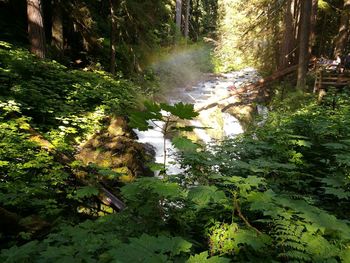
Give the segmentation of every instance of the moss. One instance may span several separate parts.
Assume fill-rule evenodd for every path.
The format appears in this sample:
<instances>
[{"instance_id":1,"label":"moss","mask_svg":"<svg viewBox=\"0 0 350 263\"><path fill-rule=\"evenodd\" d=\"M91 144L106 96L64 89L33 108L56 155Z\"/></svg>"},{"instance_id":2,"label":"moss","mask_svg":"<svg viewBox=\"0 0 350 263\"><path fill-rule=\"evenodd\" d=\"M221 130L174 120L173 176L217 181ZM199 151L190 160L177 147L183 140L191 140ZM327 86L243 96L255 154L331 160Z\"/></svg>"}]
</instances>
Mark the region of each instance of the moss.
<instances>
[{"instance_id":1,"label":"moss","mask_svg":"<svg viewBox=\"0 0 350 263\"><path fill-rule=\"evenodd\" d=\"M245 130L248 126L249 126L253 119L254 111L255 113L255 108L254 106L250 104L251 105L234 106L226 110L226 112L237 118Z\"/></svg>"},{"instance_id":2,"label":"moss","mask_svg":"<svg viewBox=\"0 0 350 263\"><path fill-rule=\"evenodd\" d=\"M119 177L119 181L123 183L129 183L135 180L136 177L134 176L132 172L129 168L124 166L125 167L116 168L112 170L122 175Z\"/></svg>"},{"instance_id":3,"label":"moss","mask_svg":"<svg viewBox=\"0 0 350 263\"><path fill-rule=\"evenodd\" d=\"M88 164L92 163L103 168L110 168L114 171L119 172L123 174L119 181L126 182L130 182L134 180L136 175L151 175L151 173L144 164L152 157L147 155L143 145L135 141L125 119L120 117L116 117L111 119L108 127L99 133L94 135L91 139L81 146L81 151L76 155L77 159L81 160L84 164Z\"/></svg>"}]
</instances>

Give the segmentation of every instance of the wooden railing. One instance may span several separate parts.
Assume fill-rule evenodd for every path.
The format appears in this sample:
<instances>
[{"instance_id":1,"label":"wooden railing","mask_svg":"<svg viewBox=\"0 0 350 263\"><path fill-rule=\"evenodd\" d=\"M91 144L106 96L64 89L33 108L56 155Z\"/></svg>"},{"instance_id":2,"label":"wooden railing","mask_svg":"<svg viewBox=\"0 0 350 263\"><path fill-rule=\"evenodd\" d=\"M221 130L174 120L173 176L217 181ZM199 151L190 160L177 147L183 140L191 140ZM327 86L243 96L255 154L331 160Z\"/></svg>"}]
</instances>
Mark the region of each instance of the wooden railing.
<instances>
[{"instance_id":1,"label":"wooden railing","mask_svg":"<svg viewBox=\"0 0 350 263\"><path fill-rule=\"evenodd\" d=\"M325 89L328 87L342 87L349 86L350 84L350 71L344 69L338 66L330 65L326 64L322 64L320 65L316 65L315 71L316 75L315 79L314 90L315 93Z\"/></svg>"}]
</instances>

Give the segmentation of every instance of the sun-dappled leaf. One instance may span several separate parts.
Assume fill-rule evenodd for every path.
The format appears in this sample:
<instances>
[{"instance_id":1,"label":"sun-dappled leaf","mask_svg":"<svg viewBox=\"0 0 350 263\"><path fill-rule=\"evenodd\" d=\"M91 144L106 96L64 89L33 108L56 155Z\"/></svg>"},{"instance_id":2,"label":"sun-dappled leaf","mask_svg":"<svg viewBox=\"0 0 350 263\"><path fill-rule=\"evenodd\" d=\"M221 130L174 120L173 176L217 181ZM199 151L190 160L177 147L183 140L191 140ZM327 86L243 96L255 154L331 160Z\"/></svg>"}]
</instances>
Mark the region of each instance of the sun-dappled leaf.
<instances>
[{"instance_id":1,"label":"sun-dappled leaf","mask_svg":"<svg viewBox=\"0 0 350 263\"><path fill-rule=\"evenodd\" d=\"M198 144L194 143L189 139L185 137L176 137L172 139L172 144L178 149L182 151L195 151L199 146Z\"/></svg>"},{"instance_id":2,"label":"sun-dappled leaf","mask_svg":"<svg viewBox=\"0 0 350 263\"><path fill-rule=\"evenodd\" d=\"M85 186L76 190L75 197L75 198L79 199L86 198L94 196L96 196L98 193L99 192L97 188L93 186Z\"/></svg>"},{"instance_id":3,"label":"sun-dappled leaf","mask_svg":"<svg viewBox=\"0 0 350 263\"><path fill-rule=\"evenodd\" d=\"M173 105L170 105L162 103L160 105L162 109L169 112L173 115L178 117L181 119L188 119L188 120L192 119L197 116L198 116L198 113L194 111L194 105L192 104L185 104L181 102Z\"/></svg>"},{"instance_id":4,"label":"sun-dappled leaf","mask_svg":"<svg viewBox=\"0 0 350 263\"><path fill-rule=\"evenodd\" d=\"M222 257L217 256L209 257L209 255L208 251L206 251L199 254L191 256L186 262L187 263L229 263L230 261L229 259Z\"/></svg>"}]
</instances>

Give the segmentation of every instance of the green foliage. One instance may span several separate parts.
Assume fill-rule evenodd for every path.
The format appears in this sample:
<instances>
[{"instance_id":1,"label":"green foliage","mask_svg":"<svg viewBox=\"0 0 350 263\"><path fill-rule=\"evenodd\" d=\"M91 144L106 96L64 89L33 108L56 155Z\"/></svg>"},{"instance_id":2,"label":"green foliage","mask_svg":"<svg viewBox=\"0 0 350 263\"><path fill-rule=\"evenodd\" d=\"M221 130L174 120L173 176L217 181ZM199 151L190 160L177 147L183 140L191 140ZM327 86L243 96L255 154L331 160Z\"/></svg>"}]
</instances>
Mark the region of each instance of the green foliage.
<instances>
[{"instance_id":1,"label":"green foliage","mask_svg":"<svg viewBox=\"0 0 350 263\"><path fill-rule=\"evenodd\" d=\"M141 131L145 131L154 128L158 128L161 133L162 133L163 137L164 152L163 171L166 171L166 165L167 151L166 140L169 136L173 136L177 134L182 131L192 131L195 127L183 123L184 120L190 120L198 116L198 113L194 111L194 106L191 104L185 104L181 102L173 105L162 103L156 103L148 101L144 102L145 110L143 111L131 112L130 117L130 123L131 127L136 128ZM193 142L185 146L185 143L190 141L186 138L177 137L174 141L174 146L179 146L182 150L191 148L194 151L197 147Z\"/></svg>"},{"instance_id":2,"label":"green foliage","mask_svg":"<svg viewBox=\"0 0 350 263\"><path fill-rule=\"evenodd\" d=\"M83 199L84 198L88 198L93 196L97 196L98 194L98 189L96 187L90 186L85 186L80 188L73 194L73 198L79 200Z\"/></svg>"},{"instance_id":3,"label":"green foliage","mask_svg":"<svg viewBox=\"0 0 350 263\"><path fill-rule=\"evenodd\" d=\"M0 204L6 207L10 207L17 211L21 211L24 215L28 215L34 211L47 216L56 216L66 204L59 204L59 200L64 198L64 194L63 187L69 192L69 187L66 182L69 175L64 170L62 165L54 161L52 156L47 152L39 148L35 143L28 140L29 136L26 132L23 122L27 118L11 119L7 119L3 116L9 113L9 105L13 108L14 104L4 104L0 109L0 136L1 140L0 147L0 177L2 178L0 199Z\"/></svg>"},{"instance_id":4,"label":"green foliage","mask_svg":"<svg viewBox=\"0 0 350 263\"><path fill-rule=\"evenodd\" d=\"M153 128L149 123L150 122L160 121L165 122L165 126L169 129L163 131L164 135L166 135L172 130L181 129L181 125L180 127L169 126L172 124L176 124L179 120L190 120L199 115L195 112L192 104L184 104L181 102L174 105L170 105L163 103L158 104L147 100L144 104L145 110L141 112L132 112L130 115L130 125L133 127L143 131Z\"/></svg>"},{"instance_id":5,"label":"green foliage","mask_svg":"<svg viewBox=\"0 0 350 263\"><path fill-rule=\"evenodd\" d=\"M186 152L191 152L196 151L199 147L199 145L195 143L194 143L189 139L185 137L176 137L172 139L172 143L175 147L181 151Z\"/></svg>"},{"instance_id":6,"label":"green foliage","mask_svg":"<svg viewBox=\"0 0 350 263\"><path fill-rule=\"evenodd\" d=\"M107 114L111 113L115 114L122 113L125 109L134 105L135 101L136 88L132 83L122 79L115 79L105 73L100 71L90 72L85 72L77 70L70 70L54 61L45 61L36 59L29 52L16 48L6 48L3 44L0 48L0 81L2 88L0 92L0 96L4 102L12 100L19 104L20 110L23 114L32 118L32 121L44 131L49 133L51 138L58 142L68 140L81 140L81 135L85 132L90 132L99 127L99 121Z\"/></svg>"},{"instance_id":7,"label":"green foliage","mask_svg":"<svg viewBox=\"0 0 350 263\"><path fill-rule=\"evenodd\" d=\"M102 234L95 230L96 225L92 221L88 221L76 227L66 227L61 230L60 234L51 234L44 242L40 242L35 241L28 243L20 248L14 247L3 252L0 258L5 263L17 262L97 262L171 262L181 255L189 252L192 244L179 237L173 237L161 236L155 237L143 234L138 238L130 238L128 243L120 241L113 233L107 233Z\"/></svg>"},{"instance_id":8,"label":"green foliage","mask_svg":"<svg viewBox=\"0 0 350 263\"><path fill-rule=\"evenodd\" d=\"M300 108L284 106L271 114L263 127L253 128L240 137L226 140L219 144L201 147L184 138L175 138L173 143L181 149L180 160L186 172L163 180L159 178L138 178L133 182L122 187L120 192L127 207L124 211L75 225L63 224L40 241L32 240L31 235L25 232L20 235L27 238L29 242L20 246L13 246L1 252L0 259L4 262L60 262L64 261L115 262L208 262L348 262L350 237L349 211L343 208L349 206L349 165L350 105L348 95L328 93L330 97L336 95L336 103L326 103L319 105L306 99ZM10 117L15 113L20 114L21 106L12 101L2 102L1 133L4 148L0 152L0 168L7 183L2 184L2 205L11 210L16 206L27 216L33 211L50 219L67 210L69 202L76 202L74 208L97 195L96 188L71 186L61 166L56 163L49 154L38 149L36 145L26 140L28 119ZM183 104L172 106L148 102L145 106L147 111L130 115L131 123L147 130L149 121L170 120L177 124L178 119L190 119L195 116L192 106ZM117 176L109 171L99 169L102 175ZM167 132L172 132L179 127L170 125ZM26 151L25 157L19 154Z\"/></svg>"},{"instance_id":9,"label":"green foliage","mask_svg":"<svg viewBox=\"0 0 350 263\"><path fill-rule=\"evenodd\" d=\"M14 212L15 222L7 223L9 219L5 216L1 223L5 226L0 238L3 246L40 236L45 229L53 226L61 221L62 215L67 220L76 221L78 206L83 202L94 207L94 200L97 194L97 189L89 187L83 187L75 180L69 163L62 164L55 152L62 152L68 156L74 156L75 147L85 139L90 134L101 128L105 116L113 114L122 114L126 108L133 107L136 100L135 93L137 89L131 82L121 79L115 79L103 72L86 72L75 70L71 70L53 61L39 60L24 50L17 48L7 42L0 42L0 82L1 86L0 97L0 175L1 179L0 190L0 208L10 214ZM45 138L52 143L44 142ZM6 224L11 225L6 230Z\"/></svg>"},{"instance_id":10,"label":"green foliage","mask_svg":"<svg viewBox=\"0 0 350 263\"><path fill-rule=\"evenodd\" d=\"M231 261L229 259L216 256L208 258L208 252L203 252L197 255L192 256L188 259L187 263L203 263L201 262L208 263L227 263Z\"/></svg>"},{"instance_id":11,"label":"green foliage","mask_svg":"<svg viewBox=\"0 0 350 263\"><path fill-rule=\"evenodd\" d=\"M113 250L109 251L112 260L116 260L119 262L154 262L174 262L175 258L182 253L190 251L192 244L179 237L174 237L170 238L164 236L154 237L143 235L138 238L134 238L130 239L130 243L121 245L117 248Z\"/></svg>"},{"instance_id":12,"label":"green foliage","mask_svg":"<svg viewBox=\"0 0 350 263\"><path fill-rule=\"evenodd\" d=\"M280 35L283 6L285 2L281 1L269 1L251 0L247 1L235 0L218 0L219 7L218 40L215 52L216 62L216 69L218 72L234 70L249 66L257 67L263 70L268 71L274 69L276 64L276 42L281 40L279 39Z\"/></svg>"},{"instance_id":13,"label":"green foliage","mask_svg":"<svg viewBox=\"0 0 350 263\"><path fill-rule=\"evenodd\" d=\"M258 252L264 249L271 243L271 239L268 235L262 236L258 236L256 232L249 230L239 229L238 225L234 223L228 224L222 223L224 224L217 224L210 229L210 248L212 253L227 254L238 254L241 248L250 248Z\"/></svg>"},{"instance_id":14,"label":"green foliage","mask_svg":"<svg viewBox=\"0 0 350 263\"><path fill-rule=\"evenodd\" d=\"M215 203L222 204L228 203L224 192L219 190L214 186L197 186L199 187L194 187L190 189L188 195L188 199L196 205L197 209L200 209L206 207L211 203Z\"/></svg>"}]
</instances>

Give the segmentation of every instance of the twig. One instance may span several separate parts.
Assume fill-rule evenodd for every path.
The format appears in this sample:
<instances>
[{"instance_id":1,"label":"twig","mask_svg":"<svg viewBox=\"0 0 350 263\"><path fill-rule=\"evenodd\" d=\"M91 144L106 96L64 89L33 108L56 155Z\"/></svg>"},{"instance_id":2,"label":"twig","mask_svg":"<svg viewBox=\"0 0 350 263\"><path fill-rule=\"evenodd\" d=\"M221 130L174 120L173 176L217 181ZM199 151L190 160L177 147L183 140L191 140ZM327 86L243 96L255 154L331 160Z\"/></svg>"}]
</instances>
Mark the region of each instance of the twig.
<instances>
[{"instance_id":1,"label":"twig","mask_svg":"<svg viewBox=\"0 0 350 263\"><path fill-rule=\"evenodd\" d=\"M251 225L244 215L242 214L238 199L237 200L237 195L235 192L233 200L234 209L236 210L238 215L248 227L252 228L258 235L260 235L263 233L258 230L258 229Z\"/></svg>"}]
</instances>

